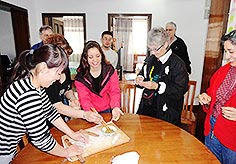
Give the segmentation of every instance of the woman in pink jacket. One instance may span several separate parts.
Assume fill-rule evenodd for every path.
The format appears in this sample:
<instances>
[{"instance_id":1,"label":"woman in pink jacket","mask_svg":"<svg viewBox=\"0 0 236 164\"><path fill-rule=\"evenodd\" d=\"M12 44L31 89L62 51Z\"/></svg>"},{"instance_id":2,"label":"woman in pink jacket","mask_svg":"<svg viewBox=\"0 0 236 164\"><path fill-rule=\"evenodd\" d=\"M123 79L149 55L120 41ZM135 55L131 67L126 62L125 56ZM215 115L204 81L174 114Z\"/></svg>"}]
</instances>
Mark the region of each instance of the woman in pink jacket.
<instances>
[{"instance_id":1,"label":"woman in pink jacket","mask_svg":"<svg viewBox=\"0 0 236 164\"><path fill-rule=\"evenodd\" d=\"M85 45L83 52L81 57L80 64L77 70L77 74L75 78L75 84L79 99L82 109L86 111L91 110L91 108L95 108L99 113L112 113L112 120L118 120L121 114L123 115L123 113L120 109L120 94L119 81L118 77L117 72L112 65L107 62L104 54L99 44L95 41L88 41Z\"/></svg>"},{"instance_id":2,"label":"woman in pink jacket","mask_svg":"<svg viewBox=\"0 0 236 164\"><path fill-rule=\"evenodd\" d=\"M208 148L214 153L221 163L226 164L236 164L236 29L228 34L222 37L222 41L226 58L229 62L217 70L212 77L210 82L210 86L207 90L207 93L202 93L199 97L199 102L203 105L203 109L207 114L205 121L205 128L204 132L205 136L205 143Z\"/></svg>"}]
</instances>

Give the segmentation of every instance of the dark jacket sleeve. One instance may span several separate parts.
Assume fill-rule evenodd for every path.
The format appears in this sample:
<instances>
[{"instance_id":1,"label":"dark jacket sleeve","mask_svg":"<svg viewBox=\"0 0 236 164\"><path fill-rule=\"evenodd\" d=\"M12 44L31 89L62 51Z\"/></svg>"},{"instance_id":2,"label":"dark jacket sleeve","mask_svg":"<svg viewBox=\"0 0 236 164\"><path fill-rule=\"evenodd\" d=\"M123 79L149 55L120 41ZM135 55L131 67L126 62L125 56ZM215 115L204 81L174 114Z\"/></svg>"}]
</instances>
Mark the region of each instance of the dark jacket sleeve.
<instances>
[{"instance_id":1,"label":"dark jacket sleeve","mask_svg":"<svg viewBox=\"0 0 236 164\"><path fill-rule=\"evenodd\" d=\"M164 91L165 96L169 97L170 99L174 99L174 100L178 99L182 99L184 95L188 88L188 84L189 78L187 71L184 64L182 60L176 59L178 58L174 55L171 55L172 60L171 58L170 71L169 69L170 76L167 78L171 78L168 80L169 84L166 84L166 88L165 93Z\"/></svg>"},{"instance_id":2,"label":"dark jacket sleeve","mask_svg":"<svg viewBox=\"0 0 236 164\"><path fill-rule=\"evenodd\" d=\"M177 40L173 43L172 43L170 47L173 53L175 54L183 60L184 62L188 73L191 74L191 68L190 64L191 64L189 57L188 50L187 52L187 47L184 41L180 38L176 36L177 38Z\"/></svg>"}]
</instances>

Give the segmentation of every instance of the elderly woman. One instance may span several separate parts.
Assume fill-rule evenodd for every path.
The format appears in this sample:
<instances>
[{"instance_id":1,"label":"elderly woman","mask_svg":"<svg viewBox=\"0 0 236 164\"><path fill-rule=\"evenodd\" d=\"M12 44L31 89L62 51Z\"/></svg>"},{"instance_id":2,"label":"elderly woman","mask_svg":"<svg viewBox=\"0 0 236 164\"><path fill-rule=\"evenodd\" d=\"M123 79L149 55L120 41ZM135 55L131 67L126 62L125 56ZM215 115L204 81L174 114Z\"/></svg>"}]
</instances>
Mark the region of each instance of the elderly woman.
<instances>
[{"instance_id":1,"label":"elderly woman","mask_svg":"<svg viewBox=\"0 0 236 164\"><path fill-rule=\"evenodd\" d=\"M208 148L214 153L221 163L226 164L236 164L236 101L236 29L228 34L222 37L222 45L223 45L226 58L229 62L225 65L218 69L211 78L209 87L206 93L199 94L199 101L202 106L203 104L203 109L207 114L205 121L205 127L204 132L205 136L205 143Z\"/></svg>"},{"instance_id":2,"label":"elderly woman","mask_svg":"<svg viewBox=\"0 0 236 164\"><path fill-rule=\"evenodd\" d=\"M169 37L166 31L161 27L151 29L148 33L148 38L147 43L149 50L151 54L145 61L144 65L141 70L136 79L137 85L144 88L143 94L141 100L137 114L140 114L158 118L169 122L179 126L181 125L181 112L183 104L184 96L185 92L187 91L189 78L184 62L169 49Z\"/></svg>"}]
</instances>

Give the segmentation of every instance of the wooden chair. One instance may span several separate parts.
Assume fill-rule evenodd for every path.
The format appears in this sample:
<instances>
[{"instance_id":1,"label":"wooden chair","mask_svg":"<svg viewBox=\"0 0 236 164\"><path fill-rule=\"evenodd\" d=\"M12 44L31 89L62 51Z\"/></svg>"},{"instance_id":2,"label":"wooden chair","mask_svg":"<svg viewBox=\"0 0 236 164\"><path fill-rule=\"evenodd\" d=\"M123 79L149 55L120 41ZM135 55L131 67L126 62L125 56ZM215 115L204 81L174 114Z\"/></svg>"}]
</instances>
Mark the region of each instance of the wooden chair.
<instances>
[{"instance_id":1,"label":"wooden chair","mask_svg":"<svg viewBox=\"0 0 236 164\"><path fill-rule=\"evenodd\" d=\"M133 72L135 72L136 66L138 63L144 63L145 57L146 59L146 54L134 54L133 67Z\"/></svg>"},{"instance_id":2,"label":"wooden chair","mask_svg":"<svg viewBox=\"0 0 236 164\"><path fill-rule=\"evenodd\" d=\"M121 94L121 107L123 112L128 113L134 113L135 111L135 107L136 91L136 86L133 84L126 83L122 83L120 84Z\"/></svg>"},{"instance_id":3,"label":"wooden chair","mask_svg":"<svg viewBox=\"0 0 236 164\"><path fill-rule=\"evenodd\" d=\"M193 135L195 134L196 124L196 118L193 112L193 105L195 96L196 88L196 81L191 81L191 79L188 83L188 90L185 94L184 96L184 100L182 112L181 117L181 122L183 127L185 126L187 127L187 131L191 133Z\"/></svg>"},{"instance_id":4,"label":"wooden chair","mask_svg":"<svg viewBox=\"0 0 236 164\"><path fill-rule=\"evenodd\" d=\"M16 150L17 148L17 153L19 153L28 143L28 138L26 134L25 134L17 146Z\"/></svg>"}]
</instances>

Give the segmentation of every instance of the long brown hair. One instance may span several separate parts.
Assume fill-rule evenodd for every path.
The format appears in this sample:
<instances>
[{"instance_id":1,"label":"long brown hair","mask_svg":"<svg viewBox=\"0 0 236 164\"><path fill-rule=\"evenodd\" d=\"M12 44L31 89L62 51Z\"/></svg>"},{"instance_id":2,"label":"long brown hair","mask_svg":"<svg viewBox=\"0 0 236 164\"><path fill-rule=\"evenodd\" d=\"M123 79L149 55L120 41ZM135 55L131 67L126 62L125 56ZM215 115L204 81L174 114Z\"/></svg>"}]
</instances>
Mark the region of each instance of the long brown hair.
<instances>
[{"instance_id":1,"label":"long brown hair","mask_svg":"<svg viewBox=\"0 0 236 164\"><path fill-rule=\"evenodd\" d=\"M30 71L35 68L37 64L44 62L46 63L48 68L60 67L63 69L65 69L66 68L68 64L68 60L66 55L63 49L55 45L49 44L48 45L44 45L38 49L33 51L34 50L27 50L22 52L19 56L17 60L17 62L13 70L11 81L15 81L23 78L30 75Z\"/></svg>"},{"instance_id":2,"label":"long brown hair","mask_svg":"<svg viewBox=\"0 0 236 164\"><path fill-rule=\"evenodd\" d=\"M96 48L98 49L100 53L102 58L101 61L102 64L108 64L108 63L102 50L101 47L98 42L94 41L88 41L87 43L86 41L81 57L80 64L78 68L78 70L83 74L81 75L86 75L90 70L90 66L88 62L88 50L92 48Z\"/></svg>"}]
</instances>

